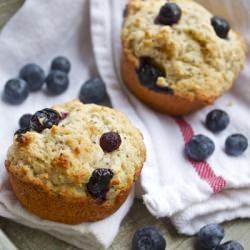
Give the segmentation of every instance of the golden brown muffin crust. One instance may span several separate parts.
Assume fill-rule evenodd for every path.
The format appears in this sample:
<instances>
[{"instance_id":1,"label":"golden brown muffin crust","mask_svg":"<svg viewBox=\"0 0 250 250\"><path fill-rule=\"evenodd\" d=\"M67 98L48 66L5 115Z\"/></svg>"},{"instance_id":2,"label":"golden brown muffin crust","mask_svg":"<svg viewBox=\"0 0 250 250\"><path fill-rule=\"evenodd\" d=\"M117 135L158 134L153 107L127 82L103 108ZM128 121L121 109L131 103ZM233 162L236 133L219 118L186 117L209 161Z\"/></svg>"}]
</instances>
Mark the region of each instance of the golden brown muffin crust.
<instances>
[{"instance_id":1,"label":"golden brown muffin crust","mask_svg":"<svg viewBox=\"0 0 250 250\"><path fill-rule=\"evenodd\" d=\"M129 61L133 66L135 70L139 68L140 58L146 57L151 59L153 64L157 65L165 73L165 77L159 77L156 84L160 87L167 86L173 90L175 97L185 98L188 101L200 102L204 105L211 104L226 91L231 88L233 82L243 67L247 48L245 40L237 33L231 29L227 39L222 39L217 36L211 23L212 14L203 7L194 1L190 0L170 0L175 3L182 9L182 16L178 23L170 26L156 24L155 20L159 13L160 9L166 2L165 0L130 0L128 7L128 14L125 20L122 36L123 50L123 60ZM141 92L136 95L142 96ZM132 83L125 82L131 86ZM167 100L172 98L166 97Z\"/></svg>"},{"instance_id":2,"label":"golden brown muffin crust","mask_svg":"<svg viewBox=\"0 0 250 250\"><path fill-rule=\"evenodd\" d=\"M91 221L98 220L107 216L115 211L125 200L129 191L138 177L146 157L146 152L141 133L131 123L123 114L118 111L108 108L91 104L85 105L76 100L62 105L58 105L52 108L60 112L68 115L56 127L55 125L50 129L46 129L39 133L32 131L14 137L13 144L9 149L7 159L5 164L10 176L10 180L17 197L25 207L43 218L66 223L79 223L85 221ZM106 201L99 201L88 192L87 185L93 172L100 168L110 169L114 175L110 182L109 189L107 193ZM110 153L104 152L99 143L101 136L105 133L110 131L117 132L123 141L118 149ZM61 206L63 208L59 211L54 211ZM71 211L67 210L67 206L71 206Z\"/></svg>"}]
</instances>

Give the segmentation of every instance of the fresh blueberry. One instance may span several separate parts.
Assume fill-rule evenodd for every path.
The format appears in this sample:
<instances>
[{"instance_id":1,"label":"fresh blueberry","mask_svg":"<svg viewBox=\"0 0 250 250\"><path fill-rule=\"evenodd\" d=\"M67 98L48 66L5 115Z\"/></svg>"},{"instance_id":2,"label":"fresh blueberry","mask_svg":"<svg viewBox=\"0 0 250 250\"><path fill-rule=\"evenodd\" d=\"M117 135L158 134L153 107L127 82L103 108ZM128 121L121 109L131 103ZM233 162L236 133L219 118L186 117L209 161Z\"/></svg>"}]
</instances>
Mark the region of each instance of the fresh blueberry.
<instances>
[{"instance_id":1,"label":"fresh blueberry","mask_svg":"<svg viewBox=\"0 0 250 250\"><path fill-rule=\"evenodd\" d=\"M80 91L79 98L81 102L86 103L91 103L100 104L107 98L107 94L105 85L101 78L97 77L92 79L91 79L84 83L81 88Z\"/></svg>"},{"instance_id":2,"label":"fresh blueberry","mask_svg":"<svg viewBox=\"0 0 250 250\"><path fill-rule=\"evenodd\" d=\"M109 187L110 181L113 177L114 174L113 173L111 169L99 168L94 170L87 184L87 189L91 196L99 200L100 201L105 201L106 199L106 195L109 190Z\"/></svg>"},{"instance_id":3,"label":"fresh blueberry","mask_svg":"<svg viewBox=\"0 0 250 250\"><path fill-rule=\"evenodd\" d=\"M246 137L244 135L240 134L234 134L230 136L226 139L225 146L225 150L228 155L233 156L238 156L244 153L245 151L248 147L248 141Z\"/></svg>"},{"instance_id":4,"label":"fresh blueberry","mask_svg":"<svg viewBox=\"0 0 250 250\"><path fill-rule=\"evenodd\" d=\"M35 64L27 64L21 69L20 73L20 77L25 80L28 84L30 91L36 91L42 88L43 85L45 81L45 74L42 68L39 66Z\"/></svg>"},{"instance_id":5,"label":"fresh blueberry","mask_svg":"<svg viewBox=\"0 0 250 250\"><path fill-rule=\"evenodd\" d=\"M221 38L225 39L229 36L228 35L230 29L230 26L227 20L226 21L223 17L215 16L211 19L211 24L213 27L218 37L219 36Z\"/></svg>"},{"instance_id":6,"label":"fresh blueberry","mask_svg":"<svg viewBox=\"0 0 250 250\"><path fill-rule=\"evenodd\" d=\"M230 119L228 115L225 111L219 110L214 110L210 112L209 112L206 118L206 127L211 131L215 133L217 133L223 131L228 125L230 121Z\"/></svg>"},{"instance_id":7,"label":"fresh blueberry","mask_svg":"<svg viewBox=\"0 0 250 250\"><path fill-rule=\"evenodd\" d=\"M47 108L36 112L31 118L30 123L30 129L35 131L38 132L42 132L43 130L48 128L49 129L54 125L58 125L61 119L61 118L60 114L57 111L52 109Z\"/></svg>"},{"instance_id":8,"label":"fresh blueberry","mask_svg":"<svg viewBox=\"0 0 250 250\"><path fill-rule=\"evenodd\" d=\"M150 58L146 57L142 57L144 58L140 58L140 63L139 67L137 71L138 77L141 84L150 89L157 91L162 91L167 93L171 95L173 94L173 90L171 88L167 87L161 88L156 85L158 77L165 77L165 72L164 72L158 67L152 63Z\"/></svg>"},{"instance_id":9,"label":"fresh blueberry","mask_svg":"<svg viewBox=\"0 0 250 250\"><path fill-rule=\"evenodd\" d=\"M30 124L30 122L32 115L30 114L24 114L19 120L20 129L21 128L29 128Z\"/></svg>"},{"instance_id":10,"label":"fresh blueberry","mask_svg":"<svg viewBox=\"0 0 250 250\"><path fill-rule=\"evenodd\" d=\"M100 145L104 152L111 152L119 148L121 144L121 138L119 134L115 132L107 132L102 135L100 139Z\"/></svg>"},{"instance_id":11,"label":"fresh blueberry","mask_svg":"<svg viewBox=\"0 0 250 250\"><path fill-rule=\"evenodd\" d=\"M3 100L9 103L14 104L19 104L23 102L28 96L29 92L29 90L27 82L21 79L17 78L18 79L12 79L8 81L5 85L3 95Z\"/></svg>"},{"instance_id":12,"label":"fresh blueberry","mask_svg":"<svg viewBox=\"0 0 250 250\"><path fill-rule=\"evenodd\" d=\"M52 70L58 70L63 72L67 74L69 73L71 68L71 64L70 62L67 58L62 56L60 56L56 57L52 62L51 67Z\"/></svg>"},{"instance_id":13,"label":"fresh blueberry","mask_svg":"<svg viewBox=\"0 0 250 250\"><path fill-rule=\"evenodd\" d=\"M215 149L215 146L212 140L207 137L203 135L196 135L191 138L191 140L186 144L185 149L186 155L191 159L196 161L200 161L205 160L210 156L212 155Z\"/></svg>"},{"instance_id":14,"label":"fresh blueberry","mask_svg":"<svg viewBox=\"0 0 250 250\"><path fill-rule=\"evenodd\" d=\"M54 70L50 72L46 80L46 85L49 93L53 95L58 95L66 91L69 85L69 79L67 74L61 71L57 70Z\"/></svg>"},{"instance_id":15,"label":"fresh blueberry","mask_svg":"<svg viewBox=\"0 0 250 250\"><path fill-rule=\"evenodd\" d=\"M220 243L224 237L225 234L224 231L223 227L218 224L210 224L201 228L197 236L198 238L199 245L205 249L209 249L210 250L216 248Z\"/></svg>"},{"instance_id":16,"label":"fresh blueberry","mask_svg":"<svg viewBox=\"0 0 250 250\"><path fill-rule=\"evenodd\" d=\"M238 242L234 241L231 241L227 242L217 247L216 250L244 250L243 246Z\"/></svg>"},{"instance_id":17,"label":"fresh blueberry","mask_svg":"<svg viewBox=\"0 0 250 250\"><path fill-rule=\"evenodd\" d=\"M181 17L182 12L179 6L175 3L167 3L161 7L160 12L157 18L156 19L156 24L168 25L172 25L178 23Z\"/></svg>"},{"instance_id":18,"label":"fresh blueberry","mask_svg":"<svg viewBox=\"0 0 250 250\"><path fill-rule=\"evenodd\" d=\"M132 242L132 250L165 250L166 248L166 242L165 240L158 229L154 227L150 226L146 226L148 227L144 227L136 231L136 232L134 235Z\"/></svg>"},{"instance_id":19,"label":"fresh blueberry","mask_svg":"<svg viewBox=\"0 0 250 250\"><path fill-rule=\"evenodd\" d=\"M124 8L123 12L123 16L124 18L128 16L128 3Z\"/></svg>"}]
</instances>

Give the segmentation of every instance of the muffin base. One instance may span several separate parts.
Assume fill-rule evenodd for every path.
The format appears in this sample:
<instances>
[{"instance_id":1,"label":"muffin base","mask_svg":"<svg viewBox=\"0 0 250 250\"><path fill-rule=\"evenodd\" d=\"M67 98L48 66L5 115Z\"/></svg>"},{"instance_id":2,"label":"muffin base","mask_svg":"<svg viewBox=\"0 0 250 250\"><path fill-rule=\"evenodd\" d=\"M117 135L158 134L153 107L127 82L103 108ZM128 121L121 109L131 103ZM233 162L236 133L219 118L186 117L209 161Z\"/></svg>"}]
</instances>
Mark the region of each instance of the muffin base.
<instances>
[{"instance_id":1,"label":"muffin base","mask_svg":"<svg viewBox=\"0 0 250 250\"><path fill-rule=\"evenodd\" d=\"M136 67L134 62L130 58L128 54L123 50L122 61L122 73L123 79L126 85L131 92L140 100L155 110L164 113L175 116L187 115L188 114L196 111L209 104L203 102L199 100L191 100L176 96L177 95L170 95L164 92L158 92L147 88L142 85L139 80L136 71Z\"/></svg>"},{"instance_id":2,"label":"muffin base","mask_svg":"<svg viewBox=\"0 0 250 250\"><path fill-rule=\"evenodd\" d=\"M116 198L114 203L108 204L107 202L99 203L95 200L91 198L76 198L66 197L55 193L49 192L39 185L24 182L19 179L13 174L9 172L9 177L10 183L15 194L17 198L26 209L38 216L44 219L67 224L78 224L84 222L92 222L103 219L108 216L114 213L121 206L128 196L129 192L133 185L126 189L121 191Z\"/></svg>"}]
</instances>

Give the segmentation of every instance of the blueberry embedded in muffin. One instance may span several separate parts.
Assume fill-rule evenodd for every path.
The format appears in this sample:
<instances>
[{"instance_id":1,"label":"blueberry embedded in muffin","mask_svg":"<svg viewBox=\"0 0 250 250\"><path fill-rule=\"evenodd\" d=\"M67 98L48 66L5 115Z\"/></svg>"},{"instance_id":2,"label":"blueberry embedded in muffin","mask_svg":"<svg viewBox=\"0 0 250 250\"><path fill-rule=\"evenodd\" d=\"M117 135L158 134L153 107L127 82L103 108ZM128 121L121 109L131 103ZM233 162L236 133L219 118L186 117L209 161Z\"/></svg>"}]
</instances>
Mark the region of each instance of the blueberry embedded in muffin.
<instances>
[{"instance_id":1,"label":"blueberry embedded in muffin","mask_svg":"<svg viewBox=\"0 0 250 250\"><path fill-rule=\"evenodd\" d=\"M30 124L30 129L37 132L41 132L45 129L49 129L54 125L58 125L61 119L60 115L57 111L52 109L47 108L40 111L38 111L31 117Z\"/></svg>"},{"instance_id":2,"label":"blueberry embedded in muffin","mask_svg":"<svg viewBox=\"0 0 250 250\"><path fill-rule=\"evenodd\" d=\"M28 210L43 218L70 224L74 224L86 221L95 221L106 217L114 212L122 205L139 175L145 160L145 148L141 134L122 113L112 109L92 104L83 104L79 101L73 101L48 109L44 109L37 112L32 116L29 128L22 131L18 131L9 150L5 165L8 170L11 184L17 197Z\"/></svg>"},{"instance_id":3,"label":"blueberry embedded in muffin","mask_svg":"<svg viewBox=\"0 0 250 250\"><path fill-rule=\"evenodd\" d=\"M19 120L19 124L20 128L28 128L30 124L30 122L32 115L30 114L25 114L21 116Z\"/></svg>"},{"instance_id":4,"label":"blueberry embedded in muffin","mask_svg":"<svg viewBox=\"0 0 250 250\"><path fill-rule=\"evenodd\" d=\"M180 20L182 12L180 7L175 3L171 3L171 2L163 5L160 10L159 14L156 19L155 22L157 24L168 25L172 25L178 23L179 19Z\"/></svg>"},{"instance_id":5,"label":"blueberry embedded in muffin","mask_svg":"<svg viewBox=\"0 0 250 250\"><path fill-rule=\"evenodd\" d=\"M243 66L247 48L245 41L240 35L232 30L228 22L224 18L217 16L213 16L210 12L194 1L184 0L174 0L170 1L160 0L156 1L150 0L145 1L137 0L130 0L128 7L128 14L125 19L122 35L123 50L122 67L122 73L124 81L130 90L141 100L156 110L173 115L183 115L197 110L207 105L211 104L219 97L232 87L233 82L238 75Z\"/></svg>"},{"instance_id":6,"label":"blueberry embedded in muffin","mask_svg":"<svg viewBox=\"0 0 250 250\"><path fill-rule=\"evenodd\" d=\"M118 149L120 146L122 142L121 138L119 134L120 133L114 132L107 132L102 135L100 139L100 145L104 152L111 152Z\"/></svg>"},{"instance_id":7,"label":"blueberry embedded in muffin","mask_svg":"<svg viewBox=\"0 0 250 250\"><path fill-rule=\"evenodd\" d=\"M106 200L106 195L109 190L109 188L110 182L113 177L114 174L112 170L111 169L99 168L95 170L94 170L87 184L87 189L90 194L101 202Z\"/></svg>"},{"instance_id":8,"label":"blueberry embedded in muffin","mask_svg":"<svg viewBox=\"0 0 250 250\"><path fill-rule=\"evenodd\" d=\"M215 17L212 17L211 21L211 25L212 25L218 37L225 39L228 37L228 34L230 30L230 26L228 22L225 18L217 16L213 16Z\"/></svg>"},{"instance_id":9,"label":"blueberry embedded in muffin","mask_svg":"<svg viewBox=\"0 0 250 250\"><path fill-rule=\"evenodd\" d=\"M165 74L165 72L158 67L159 66L153 64L151 59L146 57L142 57L144 58L140 58L140 63L137 71L138 77L140 81L141 84L150 89L156 91L163 91L171 95L173 94L173 90L169 87L167 85L164 80Z\"/></svg>"}]
</instances>

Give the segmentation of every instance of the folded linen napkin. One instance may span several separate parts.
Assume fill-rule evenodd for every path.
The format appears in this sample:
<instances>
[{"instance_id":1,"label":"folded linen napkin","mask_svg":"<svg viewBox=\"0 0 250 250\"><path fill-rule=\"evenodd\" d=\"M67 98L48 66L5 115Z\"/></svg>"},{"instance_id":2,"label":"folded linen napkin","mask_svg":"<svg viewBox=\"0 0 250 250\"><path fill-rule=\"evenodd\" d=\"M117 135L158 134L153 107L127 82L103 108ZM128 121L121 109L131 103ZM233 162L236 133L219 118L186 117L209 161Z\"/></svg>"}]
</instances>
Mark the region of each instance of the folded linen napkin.
<instances>
[{"instance_id":1,"label":"folded linen napkin","mask_svg":"<svg viewBox=\"0 0 250 250\"><path fill-rule=\"evenodd\" d=\"M51 97L40 91L36 93L32 93L29 97L22 105L14 106L8 105L0 100L0 111L1 115L0 124L0 138L1 142L0 151L0 162L1 166L0 173L0 215L14 220L25 225L43 230L57 237L82 249L100 249L107 248L112 242L118 231L121 222L131 206L134 198L134 193L132 192L127 200L119 210L111 216L101 221L94 223L84 223L74 226L61 224L43 220L31 214L21 206L15 197L8 183L4 166L4 162L8 146L11 144L14 131L18 128L18 120L21 115L25 113L32 113L42 108L51 106L56 103L60 103L77 97L82 83L92 76L96 76L97 73L90 41L89 6L89 0L76 0L72 1L64 0L39 0L35 1L31 0L26 0L24 4L18 12L9 22L2 31L0 35L0 61L1 67L0 71L1 93L5 82L9 79L17 76L18 72L23 65L30 62L34 62L39 64L44 68L48 69L51 61L56 55L65 55L72 61L72 70L70 74L71 85L68 91L63 95L56 97Z\"/></svg>"},{"instance_id":2,"label":"folded linen napkin","mask_svg":"<svg viewBox=\"0 0 250 250\"><path fill-rule=\"evenodd\" d=\"M126 4L125 0L119 1L115 0L105 1L91 0L92 16L92 40L98 69L109 87L111 97L117 90L119 81L125 95L121 95L113 100L114 105L132 117L137 124L139 119L144 125L140 127L144 133L148 154L148 159L142 172L141 184L145 193L143 197L145 204L150 212L157 217L173 216L173 222L180 233L193 234L202 226L209 222L221 222L239 217L250 217L250 196L245 195L250 191L250 149L247 150L243 156L236 158L227 156L224 152L224 143L227 136L236 133L243 133L250 141L250 115L249 111L250 99L250 64L249 57L244 71L239 78L234 88L213 105L185 118L176 119L153 111L134 98L123 86L120 71L121 49L120 36L123 19L122 13ZM218 15L226 16L230 21L233 27L241 31L249 43L248 24L250 20L249 13L250 9L249 0L243 0L235 1L231 0L213 1L199 1ZM183 153L184 144L195 134L206 134L216 143L216 150L214 155L205 162L196 163L187 160ZM212 134L204 126L204 121L207 113L214 108L224 109L229 114L231 121L229 128L217 135ZM137 117L131 115L131 106ZM109 12L104 12L107 8Z\"/></svg>"}]
</instances>

